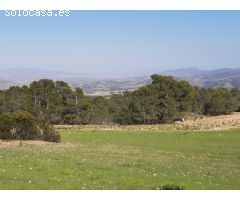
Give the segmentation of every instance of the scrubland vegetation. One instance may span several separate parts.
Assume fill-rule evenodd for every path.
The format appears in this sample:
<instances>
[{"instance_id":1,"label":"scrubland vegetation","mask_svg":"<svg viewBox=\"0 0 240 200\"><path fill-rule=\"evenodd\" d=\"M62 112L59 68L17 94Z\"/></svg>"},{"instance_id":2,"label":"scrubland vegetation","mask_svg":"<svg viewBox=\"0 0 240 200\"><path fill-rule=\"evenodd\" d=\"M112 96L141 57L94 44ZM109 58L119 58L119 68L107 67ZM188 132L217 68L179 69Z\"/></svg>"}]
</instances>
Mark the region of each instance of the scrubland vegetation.
<instances>
[{"instance_id":1,"label":"scrubland vegetation","mask_svg":"<svg viewBox=\"0 0 240 200\"><path fill-rule=\"evenodd\" d=\"M240 100L240 89L206 89L194 87L185 81L177 81L171 77L153 75L151 84L142 87L135 91L114 95L109 98L84 96L81 88L72 89L68 84L62 81L54 81L45 79L33 82L30 86L14 87L0 91L0 189L240 189L240 129L230 129L240 127L240 113L228 115L239 110ZM58 128L55 131L53 124Z\"/></svg>"},{"instance_id":2,"label":"scrubland vegetation","mask_svg":"<svg viewBox=\"0 0 240 200\"><path fill-rule=\"evenodd\" d=\"M189 114L193 113L199 115L215 115L228 114L239 110L240 100L240 90L236 88L230 90L221 88L217 89L207 89L194 87L186 81L176 81L173 77L156 75L151 75L152 83L131 92L123 92L123 94L113 95L109 98L105 98L100 96L94 97L85 96L80 88L73 89L66 83L62 81L54 81L46 79L32 82L29 86L17 87L19 86L10 87L9 89L0 91L0 113L22 111L26 111L32 114L37 120L43 117L52 124L144 124L156 124L169 123L182 118Z\"/></svg>"}]
</instances>

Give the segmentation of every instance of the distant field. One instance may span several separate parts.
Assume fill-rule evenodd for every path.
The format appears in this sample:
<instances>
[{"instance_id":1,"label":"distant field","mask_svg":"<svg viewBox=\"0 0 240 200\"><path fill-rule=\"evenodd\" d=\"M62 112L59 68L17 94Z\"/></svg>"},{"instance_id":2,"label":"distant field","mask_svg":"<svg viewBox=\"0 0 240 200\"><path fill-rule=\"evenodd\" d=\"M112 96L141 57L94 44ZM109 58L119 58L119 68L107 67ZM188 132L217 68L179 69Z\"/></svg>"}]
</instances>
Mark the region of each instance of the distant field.
<instances>
[{"instance_id":1,"label":"distant field","mask_svg":"<svg viewBox=\"0 0 240 200\"><path fill-rule=\"evenodd\" d=\"M240 129L236 129L223 131L201 132L179 131L107 131L68 129L59 129L62 136L62 142L59 144L43 142L23 142L22 145L19 141L11 142L6 142L0 141L0 189L157 189L167 184L173 184L182 186L186 189L240 189Z\"/></svg>"}]
</instances>

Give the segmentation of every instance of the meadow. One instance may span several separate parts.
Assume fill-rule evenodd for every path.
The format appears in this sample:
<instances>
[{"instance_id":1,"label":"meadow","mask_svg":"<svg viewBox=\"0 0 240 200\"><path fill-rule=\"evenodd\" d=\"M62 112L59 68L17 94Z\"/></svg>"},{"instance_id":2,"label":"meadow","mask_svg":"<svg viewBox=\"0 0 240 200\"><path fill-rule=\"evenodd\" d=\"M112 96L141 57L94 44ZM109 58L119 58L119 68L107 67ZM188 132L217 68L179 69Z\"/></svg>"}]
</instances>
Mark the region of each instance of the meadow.
<instances>
[{"instance_id":1,"label":"meadow","mask_svg":"<svg viewBox=\"0 0 240 200\"><path fill-rule=\"evenodd\" d=\"M240 189L240 129L236 129L217 131L126 131L100 130L81 130L72 128L70 129L59 129L62 139L62 143L56 143L36 141L14 141L6 142L0 141L0 189L151 189L161 189L164 185L173 184L178 185L187 189Z\"/></svg>"}]
</instances>

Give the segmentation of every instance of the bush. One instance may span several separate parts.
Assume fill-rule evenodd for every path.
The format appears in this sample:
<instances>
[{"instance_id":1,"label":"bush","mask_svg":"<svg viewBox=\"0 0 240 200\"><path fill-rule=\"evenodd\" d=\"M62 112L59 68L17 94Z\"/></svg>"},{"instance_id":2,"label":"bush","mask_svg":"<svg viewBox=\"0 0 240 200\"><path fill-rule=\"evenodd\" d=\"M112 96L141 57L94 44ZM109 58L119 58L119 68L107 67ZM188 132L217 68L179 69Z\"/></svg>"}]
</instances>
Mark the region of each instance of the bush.
<instances>
[{"instance_id":1,"label":"bush","mask_svg":"<svg viewBox=\"0 0 240 200\"><path fill-rule=\"evenodd\" d=\"M49 129L45 132L44 132L43 136L43 140L52 142L56 142L57 143L61 141L61 137L59 133L58 133L53 129Z\"/></svg>"},{"instance_id":2,"label":"bush","mask_svg":"<svg viewBox=\"0 0 240 200\"><path fill-rule=\"evenodd\" d=\"M61 137L59 133L56 132L53 126L48 123L45 119L41 119L39 122L39 127L42 132L42 139L46 141L55 142L59 142L61 141Z\"/></svg>"},{"instance_id":3,"label":"bush","mask_svg":"<svg viewBox=\"0 0 240 200\"><path fill-rule=\"evenodd\" d=\"M162 186L162 190L184 190L185 188L183 186L174 184L167 184Z\"/></svg>"},{"instance_id":4,"label":"bush","mask_svg":"<svg viewBox=\"0 0 240 200\"><path fill-rule=\"evenodd\" d=\"M12 115L9 113L5 113L1 115L0 116L0 139L16 139L13 137L15 137L13 133L15 125L14 119Z\"/></svg>"},{"instance_id":5,"label":"bush","mask_svg":"<svg viewBox=\"0 0 240 200\"><path fill-rule=\"evenodd\" d=\"M228 90L220 89L216 90L212 92L209 98L209 99L205 105L204 110L204 114L214 115L229 114L232 112L236 111L238 109L237 102L236 98L233 97Z\"/></svg>"},{"instance_id":6,"label":"bush","mask_svg":"<svg viewBox=\"0 0 240 200\"><path fill-rule=\"evenodd\" d=\"M21 139L25 140L30 139L30 140L35 139L39 139L41 136L35 119L33 115L27 112L14 112L16 113L12 113L15 127L15 131L16 139Z\"/></svg>"},{"instance_id":7,"label":"bush","mask_svg":"<svg viewBox=\"0 0 240 200\"><path fill-rule=\"evenodd\" d=\"M59 134L54 130L54 127L49 124L46 120L42 119L39 121L36 120L33 115L27 112L23 111L19 112L11 113L5 113L1 115L0 116L0 139L9 140L13 139L28 140L34 140L38 139L53 142L60 142L61 138Z\"/></svg>"},{"instance_id":8,"label":"bush","mask_svg":"<svg viewBox=\"0 0 240 200\"><path fill-rule=\"evenodd\" d=\"M1 115L0 116L0 131L9 131L13 128L14 124L14 120L13 115L12 115L9 113L5 113Z\"/></svg>"},{"instance_id":9,"label":"bush","mask_svg":"<svg viewBox=\"0 0 240 200\"><path fill-rule=\"evenodd\" d=\"M155 187L152 189L163 190L184 190L185 188L185 187L180 185L174 184L166 184L160 187Z\"/></svg>"},{"instance_id":10,"label":"bush","mask_svg":"<svg viewBox=\"0 0 240 200\"><path fill-rule=\"evenodd\" d=\"M14 138L11 132L0 132L0 139L5 140L9 140L14 139Z\"/></svg>"}]
</instances>

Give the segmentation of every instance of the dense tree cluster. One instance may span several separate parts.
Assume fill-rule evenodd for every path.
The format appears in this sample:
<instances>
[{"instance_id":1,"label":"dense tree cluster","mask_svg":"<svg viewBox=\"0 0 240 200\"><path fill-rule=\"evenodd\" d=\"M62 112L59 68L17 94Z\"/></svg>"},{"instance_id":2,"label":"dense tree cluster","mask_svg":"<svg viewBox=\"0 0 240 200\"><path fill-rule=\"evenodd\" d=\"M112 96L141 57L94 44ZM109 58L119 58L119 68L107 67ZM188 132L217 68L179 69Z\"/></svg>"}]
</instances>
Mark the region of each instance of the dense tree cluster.
<instances>
[{"instance_id":1,"label":"dense tree cluster","mask_svg":"<svg viewBox=\"0 0 240 200\"><path fill-rule=\"evenodd\" d=\"M124 124L151 124L171 122L175 119L180 117L188 113L195 113L209 115L227 114L240 109L240 90L236 88L231 90L221 88L217 89L207 89L194 87L186 81L178 81L169 76L151 75L152 83L142 87L135 91L131 92L127 91L122 94L113 94L110 98L106 98L99 96L95 97L85 96L81 88L72 89L68 84L62 81L54 81L46 79L32 82L29 86L13 86L6 90L0 91L0 113L10 113L18 111L26 111L32 114L37 120L43 117L52 124L111 124L115 123Z\"/></svg>"}]
</instances>

